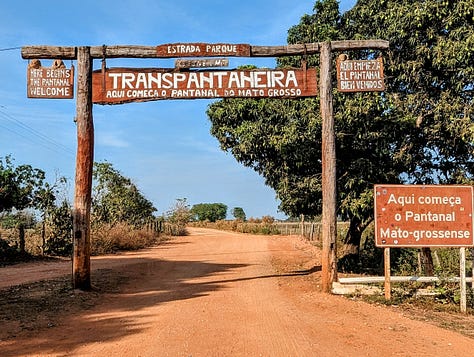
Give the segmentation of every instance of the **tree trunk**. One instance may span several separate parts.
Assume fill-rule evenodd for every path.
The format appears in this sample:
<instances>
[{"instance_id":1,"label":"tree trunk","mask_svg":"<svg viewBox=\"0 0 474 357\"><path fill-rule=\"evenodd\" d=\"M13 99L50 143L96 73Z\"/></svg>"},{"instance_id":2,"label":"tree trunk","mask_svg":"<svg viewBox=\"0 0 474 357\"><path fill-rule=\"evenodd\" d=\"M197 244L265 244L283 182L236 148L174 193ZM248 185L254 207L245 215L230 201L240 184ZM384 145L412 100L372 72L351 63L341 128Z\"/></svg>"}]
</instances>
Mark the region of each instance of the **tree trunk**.
<instances>
[{"instance_id":1,"label":"tree trunk","mask_svg":"<svg viewBox=\"0 0 474 357\"><path fill-rule=\"evenodd\" d=\"M433 276L434 274L434 267L433 260L430 248L421 248L420 252L421 268L422 271L425 276Z\"/></svg>"},{"instance_id":2,"label":"tree trunk","mask_svg":"<svg viewBox=\"0 0 474 357\"><path fill-rule=\"evenodd\" d=\"M22 254L22 256L25 252L25 231L24 226L25 225L21 224L19 226L19 242L20 254Z\"/></svg>"},{"instance_id":3,"label":"tree trunk","mask_svg":"<svg viewBox=\"0 0 474 357\"><path fill-rule=\"evenodd\" d=\"M361 238L363 230L362 223L360 219L356 217L352 217L350 220L350 224L349 229L346 235L342 249L342 257L349 256L354 256L358 258L360 252L360 248Z\"/></svg>"}]
</instances>

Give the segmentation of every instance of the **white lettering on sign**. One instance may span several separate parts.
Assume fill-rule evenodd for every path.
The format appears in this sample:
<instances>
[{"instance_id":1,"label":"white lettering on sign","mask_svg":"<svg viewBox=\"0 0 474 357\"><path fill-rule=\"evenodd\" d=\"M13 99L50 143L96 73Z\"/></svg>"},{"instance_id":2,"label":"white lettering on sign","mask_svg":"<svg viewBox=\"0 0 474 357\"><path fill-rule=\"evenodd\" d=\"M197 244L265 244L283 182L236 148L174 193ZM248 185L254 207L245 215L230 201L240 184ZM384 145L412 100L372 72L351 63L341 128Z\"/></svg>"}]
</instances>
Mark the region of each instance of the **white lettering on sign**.
<instances>
[{"instance_id":1,"label":"white lettering on sign","mask_svg":"<svg viewBox=\"0 0 474 357\"><path fill-rule=\"evenodd\" d=\"M381 59L373 60L339 60L338 58L337 66L338 89L343 92L379 91L383 91L384 89L383 67Z\"/></svg>"},{"instance_id":2,"label":"white lettering on sign","mask_svg":"<svg viewBox=\"0 0 474 357\"><path fill-rule=\"evenodd\" d=\"M309 69L305 71L299 69L291 70L287 69L279 70L244 70L222 71L184 71L184 72L154 69L139 71L132 69L112 69L105 72L97 71L93 72L93 103L116 104L132 101L140 101L166 99L183 99L206 98L239 97L294 97L313 96L317 95L316 69Z\"/></svg>"},{"instance_id":3,"label":"white lettering on sign","mask_svg":"<svg viewBox=\"0 0 474 357\"><path fill-rule=\"evenodd\" d=\"M219 54L223 53L230 54L238 54L238 49L237 45L233 44L204 44L200 45L186 44L171 44L166 47L168 54L193 54L198 55L202 53L213 54Z\"/></svg>"},{"instance_id":4,"label":"white lettering on sign","mask_svg":"<svg viewBox=\"0 0 474 357\"><path fill-rule=\"evenodd\" d=\"M473 188L469 186L403 185L375 185L375 229L377 246L397 246L401 247L418 246L474 246L473 228L474 224L473 211Z\"/></svg>"},{"instance_id":5,"label":"white lettering on sign","mask_svg":"<svg viewBox=\"0 0 474 357\"><path fill-rule=\"evenodd\" d=\"M197 89L209 87L224 88L224 79L229 87L243 88L247 87L256 88L299 86L294 71L289 71L285 72L279 71L234 71L230 72L224 71L221 72L201 72L181 73L177 72L161 73L129 73L125 72L119 73L107 73L112 80L112 90L131 88L143 88L147 89L154 88L161 88L168 89L177 88L181 86L198 88Z\"/></svg>"},{"instance_id":6,"label":"white lettering on sign","mask_svg":"<svg viewBox=\"0 0 474 357\"><path fill-rule=\"evenodd\" d=\"M158 56L163 57L197 57L208 56L213 57L222 55L229 56L244 56L248 57L250 54L250 45L246 44L236 44L214 43L174 43L170 44L160 45L156 48Z\"/></svg>"},{"instance_id":7,"label":"white lettering on sign","mask_svg":"<svg viewBox=\"0 0 474 357\"><path fill-rule=\"evenodd\" d=\"M397 196L391 193L387 202L389 204L398 204L402 206L409 205L417 204L424 205L441 205L439 204L452 206L457 205L461 205L462 202L461 197L453 196L420 196L415 199L415 195L413 194L409 196Z\"/></svg>"},{"instance_id":8,"label":"white lettering on sign","mask_svg":"<svg viewBox=\"0 0 474 357\"><path fill-rule=\"evenodd\" d=\"M46 98L69 99L73 98L74 74L73 68L69 69L65 68L29 67L27 75L27 96L30 98Z\"/></svg>"},{"instance_id":9,"label":"white lettering on sign","mask_svg":"<svg viewBox=\"0 0 474 357\"><path fill-rule=\"evenodd\" d=\"M168 45L167 48L167 53L170 54L197 54L201 52L201 50L200 46L196 45L195 45L175 44L177 45Z\"/></svg>"}]
</instances>

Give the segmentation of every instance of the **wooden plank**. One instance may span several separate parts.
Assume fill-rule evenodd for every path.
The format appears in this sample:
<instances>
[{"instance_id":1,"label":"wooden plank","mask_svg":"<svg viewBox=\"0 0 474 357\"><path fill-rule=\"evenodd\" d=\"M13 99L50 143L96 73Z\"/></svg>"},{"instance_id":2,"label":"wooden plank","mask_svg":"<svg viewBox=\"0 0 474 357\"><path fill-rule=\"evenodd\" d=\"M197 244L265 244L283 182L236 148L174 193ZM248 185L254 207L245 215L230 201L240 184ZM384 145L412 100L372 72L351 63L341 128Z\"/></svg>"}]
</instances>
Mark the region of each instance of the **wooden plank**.
<instances>
[{"instance_id":1,"label":"wooden plank","mask_svg":"<svg viewBox=\"0 0 474 357\"><path fill-rule=\"evenodd\" d=\"M391 269L390 252L390 248L384 248L384 295L386 300L390 300L391 298Z\"/></svg>"},{"instance_id":2,"label":"wooden plank","mask_svg":"<svg viewBox=\"0 0 474 357\"><path fill-rule=\"evenodd\" d=\"M467 290L466 285L467 281L466 274L466 248L461 246L460 251L460 308L461 312L466 313L467 311Z\"/></svg>"},{"instance_id":3,"label":"wooden plank","mask_svg":"<svg viewBox=\"0 0 474 357\"><path fill-rule=\"evenodd\" d=\"M332 50L337 51L355 50L370 49L389 49L389 41L383 40L341 40L339 41L331 41L331 46Z\"/></svg>"},{"instance_id":4,"label":"wooden plank","mask_svg":"<svg viewBox=\"0 0 474 357\"><path fill-rule=\"evenodd\" d=\"M91 203L93 156L94 146L94 132L92 114L92 61L90 57L88 47L78 47L78 54L77 102L76 112L77 134L77 149L74 204L73 217L73 285L75 289L88 290L91 288L90 272L90 219Z\"/></svg>"},{"instance_id":5,"label":"wooden plank","mask_svg":"<svg viewBox=\"0 0 474 357\"><path fill-rule=\"evenodd\" d=\"M168 55L165 57L157 52L157 46L127 45L110 45L105 46L94 46L90 48L91 57L96 59L107 58L168 58ZM309 43L305 44L294 44L279 46L254 46L250 45L250 52L248 57L278 57L282 56L312 54L318 53L321 43ZM27 59L77 59L77 47L41 46L23 46L21 52L22 58ZM367 49L371 48L376 49L387 49L390 42L382 40L351 40L349 41L331 41L331 48L334 50L346 50Z\"/></svg>"},{"instance_id":6,"label":"wooden plank","mask_svg":"<svg viewBox=\"0 0 474 357\"><path fill-rule=\"evenodd\" d=\"M159 57L169 58L182 57L212 57L225 56L248 57L250 56L250 44L238 44L216 43L171 43L157 46L156 50Z\"/></svg>"},{"instance_id":7,"label":"wooden plank","mask_svg":"<svg viewBox=\"0 0 474 357\"><path fill-rule=\"evenodd\" d=\"M322 198L323 202L322 213L322 292L330 293L333 282L337 281L337 269L336 246L337 227L336 206L336 155L332 89L331 72L331 51L330 42L321 44L320 67L320 104L322 119Z\"/></svg>"},{"instance_id":8,"label":"wooden plank","mask_svg":"<svg viewBox=\"0 0 474 357\"><path fill-rule=\"evenodd\" d=\"M391 276L389 280L393 283L411 282L424 283L438 282L442 280L449 282L460 282L460 277L445 277L441 278L434 276ZM373 284L384 283L385 279L385 276L365 276L361 277L342 277L337 280L341 284ZM466 282L472 282L474 279L472 278L466 278Z\"/></svg>"},{"instance_id":9,"label":"wooden plank","mask_svg":"<svg viewBox=\"0 0 474 357\"><path fill-rule=\"evenodd\" d=\"M22 58L27 59L77 59L77 47L51 46L40 46L26 46L22 47L21 52Z\"/></svg>"},{"instance_id":10,"label":"wooden plank","mask_svg":"<svg viewBox=\"0 0 474 357\"><path fill-rule=\"evenodd\" d=\"M264 70L200 71L189 71L181 72L170 69L143 68L139 69L129 68L112 68L105 71L98 70L93 72L93 102L99 104L119 104L129 102L139 102L166 99L226 98L238 97L261 98L265 97L284 98L304 97L317 95L317 78L316 69L312 68L305 71L301 69Z\"/></svg>"},{"instance_id":11,"label":"wooden plank","mask_svg":"<svg viewBox=\"0 0 474 357\"><path fill-rule=\"evenodd\" d=\"M251 46L251 57L276 57L292 55L302 55L306 54L309 55L319 53L320 49L320 43L308 43L306 44L294 44L279 46Z\"/></svg>"}]
</instances>

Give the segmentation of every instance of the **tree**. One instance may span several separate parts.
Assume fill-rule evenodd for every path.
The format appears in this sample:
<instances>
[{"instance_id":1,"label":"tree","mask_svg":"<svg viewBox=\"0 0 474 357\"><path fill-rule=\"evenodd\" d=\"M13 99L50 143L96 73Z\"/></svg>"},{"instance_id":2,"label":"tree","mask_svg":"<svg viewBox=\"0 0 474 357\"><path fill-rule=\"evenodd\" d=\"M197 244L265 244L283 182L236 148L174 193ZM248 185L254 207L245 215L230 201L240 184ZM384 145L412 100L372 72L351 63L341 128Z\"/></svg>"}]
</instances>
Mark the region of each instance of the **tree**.
<instances>
[{"instance_id":1,"label":"tree","mask_svg":"<svg viewBox=\"0 0 474 357\"><path fill-rule=\"evenodd\" d=\"M41 197L45 175L44 171L34 168L30 165L20 165L15 167L11 155L4 158L0 158L0 213L9 212L14 209L20 211L30 207L33 208L40 208ZM19 248L22 255L25 251L25 222L23 214L18 214L17 226L19 230Z\"/></svg>"},{"instance_id":2,"label":"tree","mask_svg":"<svg viewBox=\"0 0 474 357\"><path fill-rule=\"evenodd\" d=\"M196 220L201 221L207 221L214 222L218 220L226 219L227 209L227 205L220 203L201 203L192 206L191 211Z\"/></svg>"},{"instance_id":3,"label":"tree","mask_svg":"<svg viewBox=\"0 0 474 357\"><path fill-rule=\"evenodd\" d=\"M387 59L387 91L383 93L334 93L334 104L336 139L338 208L339 215L350 220L350 227L343 250L348 254L358 255L362 232L373 219L373 183L465 183L473 181L474 149L473 109L472 94L474 79L472 41L473 41L472 8L469 1L359 1L355 8L341 17L338 10L338 0L316 1L313 15L304 15L299 23L288 31L288 43L300 43L347 39L377 38L390 40L390 50L383 54ZM230 151L239 162L252 168L264 177L266 184L274 189L281 201L280 209L291 216L318 216L321 212L321 119L318 99L309 98L296 100L250 99L226 99L215 102L209 107L207 113L211 122L211 132L219 141L222 149ZM319 56L298 56L279 59L277 65L300 67L303 59L310 66L319 66ZM381 54L375 51L360 51L347 54L352 58L372 58Z\"/></svg>"},{"instance_id":4,"label":"tree","mask_svg":"<svg viewBox=\"0 0 474 357\"><path fill-rule=\"evenodd\" d=\"M96 182L93 189L92 210L93 220L97 223L107 223L114 224L120 222L124 222L136 227L140 227L153 217L153 213L156 209L150 201L144 197L137 187L130 179L123 176L120 172L113 168L112 164L105 162L103 163L94 163L93 177Z\"/></svg>"},{"instance_id":5,"label":"tree","mask_svg":"<svg viewBox=\"0 0 474 357\"><path fill-rule=\"evenodd\" d=\"M12 156L7 156L4 158L0 157L0 212L9 211L13 209L20 210L30 207L35 207L38 200L38 193L42 186L45 178L45 172L39 169L34 168L30 165L21 165L14 167Z\"/></svg>"},{"instance_id":6,"label":"tree","mask_svg":"<svg viewBox=\"0 0 474 357\"><path fill-rule=\"evenodd\" d=\"M398 132L400 139L400 149L391 156L405 168L399 172L404 182L418 184L429 184L434 183L449 184L472 183L474 179L474 119L473 115L474 51L474 8L471 1L466 0L454 1L441 1L431 0L421 1L407 0L403 1L387 0L383 1L365 0L360 2L344 16L344 27L346 34L352 38L379 38L389 40L391 45L386 55L386 76L391 79L387 83L381 115L385 116L404 124ZM429 249L423 249L424 261L428 262L428 274L432 269L432 261Z\"/></svg>"},{"instance_id":7,"label":"tree","mask_svg":"<svg viewBox=\"0 0 474 357\"><path fill-rule=\"evenodd\" d=\"M253 168L263 176L267 185L273 188L281 201L280 210L291 216L315 217L320 215L322 206L321 177L321 121L319 100L313 98L288 100L276 99L229 99L213 103L207 111L211 122L211 133L219 140L222 149L231 151L238 161ZM339 200L339 213L351 220L350 236L355 236L358 241L364 227L368 224L372 197L372 187L374 182L392 182L397 180L399 169L398 162L391 160L391 153L398 148L396 133L397 123L379 116L382 101L381 94L352 95L347 103L342 95L334 94L334 101L337 138L337 168ZM289 30L288 43L302 43L343 39L337 0L316 1L313 15L304 15L300 23ZM302 60L306 60L309 66L319 66L319 56L300 57L279 58L279 66L301 67Z\"/></svg>"},{"instance_id":8,"label":"tree","mask_svg":"<svg viewBox=\"0 0 474 357\"><path fill-rule=\"evenodd\" d=\"M191 219L193 214L192 214L188 204L186 198L180 198L182 199L177 199L175 204L173 208L167 213L167 221L172 225L168 231L172 235L180 236L182 235L186 235L186 225Z\"/></svg>"},{"instance_id":9,"label":"tree","mask_svg":"<svg viewBox=\"0 0 474 357\"><path fill-rule=\"evenodd\" d=\"M51 207L48 212L47 220L51 228L48 238L44 241L44 251L45 253L63 256L70 256L73 248L72 235L73 225L70 204L65 200L58 206Z\"/></svg>"},{"instance_id":10,"label":"tree","mask_svg":"<svg viewBox=\"0 0 474 357\"><path fill-rule=\"evenodd\" d=\"M246 215L243 209L244 208L238 207L234 207L231 212L235 219L236 219L244 221L246 220Z\"/></svg>"}]
</instances>

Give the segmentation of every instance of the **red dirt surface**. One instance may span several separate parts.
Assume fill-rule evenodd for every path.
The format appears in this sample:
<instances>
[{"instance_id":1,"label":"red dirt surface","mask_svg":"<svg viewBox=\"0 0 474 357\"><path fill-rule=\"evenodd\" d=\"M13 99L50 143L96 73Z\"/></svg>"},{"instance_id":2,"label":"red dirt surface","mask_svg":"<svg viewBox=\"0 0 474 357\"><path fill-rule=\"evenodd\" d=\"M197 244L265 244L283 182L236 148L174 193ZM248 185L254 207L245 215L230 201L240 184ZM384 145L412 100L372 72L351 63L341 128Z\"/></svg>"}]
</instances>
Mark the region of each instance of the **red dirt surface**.
<instances>
[{"instance_id":1,"label":"red dirt surface","mask_svg":"<svg viewBox=\"0 0 474 357\"><path fill-rule=\"evenodd\" d=\"M191 235L174 239L147 250L92 259L92 280L96 288L91 292L81 292L59 288L61 281L51 284L51 278L70 275L70 261L24 264L0 269L0 297L12 299L16 311L7 311L9 306L5 301L0 314L0 356L274 356L471 356L474 349L474 339L421 321L412 320L396 309L320 293L320 262L318 249L297 237L248 235L197 228L189 228ZM35 282L42 279L49 279L23 288L15 285ZM48 290L57 292L34 299Z\"/></svg>"}]
</instances>

